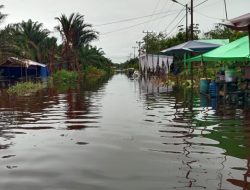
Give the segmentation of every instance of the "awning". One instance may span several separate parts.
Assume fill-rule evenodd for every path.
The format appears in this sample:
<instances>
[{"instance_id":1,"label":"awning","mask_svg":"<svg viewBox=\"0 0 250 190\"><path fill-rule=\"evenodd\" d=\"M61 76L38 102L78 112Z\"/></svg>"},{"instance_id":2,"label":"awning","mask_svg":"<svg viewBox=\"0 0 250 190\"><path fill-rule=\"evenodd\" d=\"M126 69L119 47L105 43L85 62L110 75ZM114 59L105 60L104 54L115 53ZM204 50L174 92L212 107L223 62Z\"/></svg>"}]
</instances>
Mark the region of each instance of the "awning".
<instances>
[{"instance_id":1,"label":"awning","mask_svg":"<svg viewBox=\"0 0 250 190\"><path fill-rule=\"evenodd\" d=\"M196 57L190 59L187 61L193 61L191 62L198 61L203 61L207 62L208 61L248 61L250 60L250 56L248 48L249 47L249 43L248 36L246 36L241 38L226 45L219 47L218 48L206 53Z\"/></svg>"},{"instance_id":2,"label":"awning","mask_svg":"<svg viewBox=\"0 0 250 190\"><path fill-rule=\"evenodd\" d=\"M220 46L219 44L216 44L204 42L193 40L194 41L189 41L172 47L161 51L161 53L168 54L183 54L189 52L203 53L214 49Z\"/></svg>"}]
</instances>

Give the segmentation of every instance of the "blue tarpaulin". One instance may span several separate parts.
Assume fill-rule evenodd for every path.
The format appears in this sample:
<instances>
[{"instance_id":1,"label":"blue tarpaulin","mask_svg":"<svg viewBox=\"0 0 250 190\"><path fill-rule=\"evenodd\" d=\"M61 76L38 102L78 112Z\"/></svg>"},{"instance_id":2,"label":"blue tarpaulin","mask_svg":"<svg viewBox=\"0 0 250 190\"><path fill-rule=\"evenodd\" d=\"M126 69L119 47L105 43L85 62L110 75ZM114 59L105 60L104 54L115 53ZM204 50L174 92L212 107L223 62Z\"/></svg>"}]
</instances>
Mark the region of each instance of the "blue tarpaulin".
<instances>
[{"instance_id":1,"label":"blue tarpaulin","mask_svg":"<svg viewBox=\"0 0 250 190\"><path fill-rule=\"evenodd\" d=\"M4 64L0 65L0 76L16 80L14 79L25 78L47 78L49 75L48 68L46 65L29 60L25 59L20 59L12 57L8 59Z\"/></svg>"}]
</instances>

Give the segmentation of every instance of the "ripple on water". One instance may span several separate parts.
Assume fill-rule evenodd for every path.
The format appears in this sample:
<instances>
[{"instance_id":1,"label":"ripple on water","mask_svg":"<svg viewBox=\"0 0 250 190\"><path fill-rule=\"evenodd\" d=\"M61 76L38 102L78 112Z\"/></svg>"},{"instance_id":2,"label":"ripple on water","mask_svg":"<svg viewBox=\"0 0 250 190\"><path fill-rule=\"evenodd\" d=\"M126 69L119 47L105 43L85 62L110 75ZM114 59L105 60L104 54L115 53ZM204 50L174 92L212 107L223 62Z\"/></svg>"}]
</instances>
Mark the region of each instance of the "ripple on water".
<instances>
[{"instance_id":1,"label":"ripple on water","mask_svg":"<svg viewBox=\"0 0 250 190\"><path fill-rule=\"evenodd\" d=\"M115 75L112 80L88 90L85 86L58 93L55 89L50 89L50 96L46 92L34 97L17 99L12 102L6 99L0 101L0 165L1 189L21 190L34 189L117 189L121 190L138 189L240 189L244 182L244 176L249 169L247 164L250 153L249 134L249 110L218 103L217 110L211 107L208 99L204 106L197 94L190 96L189 92L167 90L161 87L161 94L150 85L150 92L146 93L146 83L139 83L135 80L127 80L126 75Z\"/></svg>"}]
</instances>

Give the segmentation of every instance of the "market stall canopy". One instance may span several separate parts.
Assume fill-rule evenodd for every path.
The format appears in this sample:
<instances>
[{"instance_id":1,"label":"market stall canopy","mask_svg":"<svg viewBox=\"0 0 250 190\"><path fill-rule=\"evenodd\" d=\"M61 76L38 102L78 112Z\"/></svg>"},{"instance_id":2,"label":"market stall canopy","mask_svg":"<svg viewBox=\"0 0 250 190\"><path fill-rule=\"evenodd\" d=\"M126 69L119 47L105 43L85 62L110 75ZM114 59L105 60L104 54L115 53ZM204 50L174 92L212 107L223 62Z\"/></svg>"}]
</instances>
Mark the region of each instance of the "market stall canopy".
<instances>
[{"instance_id":1,"label":"market stall canopy","mask_svg":"<svg viewBox=\"0 0 250 190\"><path fill-rule=\"evenodd\" d=\"M203 61L207 62L208 61L248 61L250 60L250 56L248 48L249 47L249 43L248 36L246 36L241 38L226 45L219 47L218 48L206 53L196 57L190 59L187 61L193 61L191 62L198 61Z\"/></svg>"},{"instance_id":2,"label":"market stall canopy","mask_svg":"<svg viewBox=\"0 0 250 190\"><path fill-rule=\"evenodd\" d=\"M189 41L172 47L161 51L161 53L166 54L183 54L189 52L203 53L214 49L220 46L219 44L215 44L211 43L197 41L193 40L195 41Z\"/></svg>"}]
</instances>

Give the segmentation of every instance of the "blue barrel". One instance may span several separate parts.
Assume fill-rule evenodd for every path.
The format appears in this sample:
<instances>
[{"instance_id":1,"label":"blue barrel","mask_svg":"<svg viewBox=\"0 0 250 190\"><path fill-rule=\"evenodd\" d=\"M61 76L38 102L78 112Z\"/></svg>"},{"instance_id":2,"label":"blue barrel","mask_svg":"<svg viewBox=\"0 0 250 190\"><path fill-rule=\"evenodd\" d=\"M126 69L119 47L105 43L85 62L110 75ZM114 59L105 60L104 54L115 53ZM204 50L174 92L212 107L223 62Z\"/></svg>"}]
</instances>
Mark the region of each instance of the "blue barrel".
<instances>
[{"instance_id":1,"label":"blue barrel","mask_svg":"<svg viewBox=\"0 0 250 190\"><path fill-rule=\"evenodd\" d=\"M204 94L208 94L209 84L209 83L208 79L202 78L200 80L200 93Z\"/></svg>"},{"instance_id":2,"label":"blue barrel","mask_svg":"<svg viewBox=\"0 0 250 190\"><path fill-rule=\"evenodd\" d=\"M218 90L217 85L215 81L212 81L209 85L209 92L211 97L217 97L218 95Z\"/></svg>"}]
</instances>

